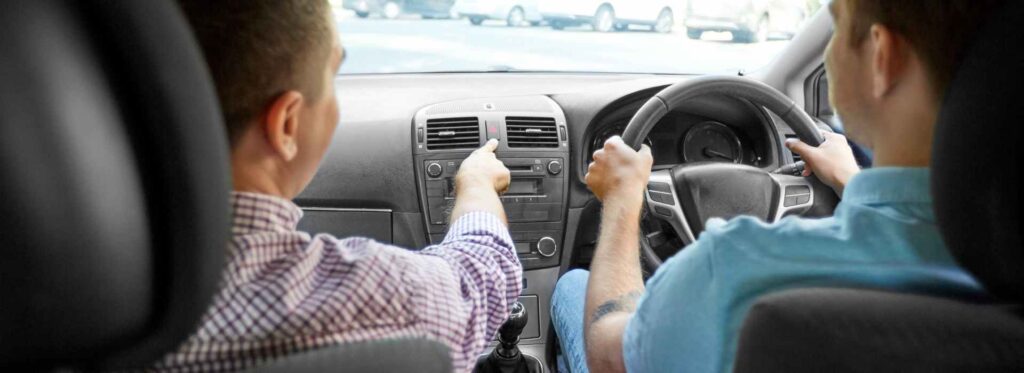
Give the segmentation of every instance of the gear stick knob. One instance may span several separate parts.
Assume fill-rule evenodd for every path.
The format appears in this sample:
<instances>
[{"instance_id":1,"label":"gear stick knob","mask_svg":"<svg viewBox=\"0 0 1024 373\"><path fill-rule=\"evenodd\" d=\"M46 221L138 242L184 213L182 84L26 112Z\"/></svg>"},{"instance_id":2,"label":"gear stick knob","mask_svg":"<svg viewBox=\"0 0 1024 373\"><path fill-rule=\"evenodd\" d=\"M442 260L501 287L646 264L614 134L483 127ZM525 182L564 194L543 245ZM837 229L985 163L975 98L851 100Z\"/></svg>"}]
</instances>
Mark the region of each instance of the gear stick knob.
<instances>
[{"instance_id":1,"label":"gear stick knob","mask_svg":"<svg viewBox=\"0 0 1024 373\"><path fill-rule=\"evenodd\" d=\"M509 318L498 330L498 344L491 353L478 359L474 369L474 373L540 373L544 371L540 361L535 358L524 355L518 348L521 333L528 323L528 314L526 308L522 303L517 302L511 306Z\"/></svg>"},{"instance_id":2,"label":"gear stick knob","mask_svg":"<svg viewBox=\"0 0 1024 373\"><path fill-rule=\"evenodd\" d=\"M511 308L508 320L499 328L498 335L500 346L499 352L513 352L507 350L514 350L519 341L520 335L528 322L529 316L524 305L517 301ZM501 354L510 358L512 355Z\"/></svg>"}]
</instances>

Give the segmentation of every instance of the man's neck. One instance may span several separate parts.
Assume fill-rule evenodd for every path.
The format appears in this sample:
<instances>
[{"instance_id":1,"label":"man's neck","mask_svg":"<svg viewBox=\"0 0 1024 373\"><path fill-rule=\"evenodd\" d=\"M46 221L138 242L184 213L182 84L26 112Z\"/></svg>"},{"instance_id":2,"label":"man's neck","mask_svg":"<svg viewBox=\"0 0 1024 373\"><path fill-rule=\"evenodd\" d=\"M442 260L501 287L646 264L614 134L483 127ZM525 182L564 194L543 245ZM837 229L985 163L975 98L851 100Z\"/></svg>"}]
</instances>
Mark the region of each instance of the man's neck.
<instances>
[{"instance_id":1,"label":"man's neck","mask_svg":"<svg viewBox=\"0 0 1024 373\"><path fill-rule=\"evenodd\" d=\"M928 167L930 163L934 129L937 119L938 105L927 100L923 94L908 95L904 94L908 99L896 99L881 111L885 114L879 116L879 122L872 140L874 156L874 166L879 167Z\"/></svg>"},{"instance_id":2,"label":"man's neck","mask_svg":"<svg viewBox=\"0 0 1024 373\"><path fill-rule=\"evenodd\" d=\"M233 154L232 165L233 190L239 192L247 192L256 193L274 196L291 200L294 196L277 182L269 165L254 164L250 161L243 159L236 159Z\"/></svg>"}]
</instances>

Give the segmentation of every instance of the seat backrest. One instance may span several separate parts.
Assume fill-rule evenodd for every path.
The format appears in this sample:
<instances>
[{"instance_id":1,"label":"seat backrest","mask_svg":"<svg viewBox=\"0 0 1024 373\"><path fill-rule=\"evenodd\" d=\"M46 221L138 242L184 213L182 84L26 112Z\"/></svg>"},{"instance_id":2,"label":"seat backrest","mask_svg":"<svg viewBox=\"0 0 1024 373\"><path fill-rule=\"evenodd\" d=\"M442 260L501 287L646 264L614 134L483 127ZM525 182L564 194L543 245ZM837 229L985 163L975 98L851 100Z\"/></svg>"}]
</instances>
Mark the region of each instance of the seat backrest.
<instances>
[{"instance_id":1,"label":"seat backrest","mask_svg":"<svg viewBox=\"0 0 1024 373\"><path fill-rule=\"evenodd\" d=\"M982 283L995 301L993 306L922 296L847 289L806 289L765 296L753 306L742 327L735 367L736 372L888 371L1003 371L1024 372L1024 316L1019 305L1024 303L1024 189L1023 122L1019 113L1020 87L1024 87L1024 34L1018 28L1024 20L1024 1L1007 1L1001 11L995 12L966 53L945 98L936 129L932 160L932 190L937 218L945 242L961 266Z\"/></svg>"},{"instance_id":2,"label":"seat backrest","mask_svg":"<svg viewBox=\"0 0 1024 373\"><path fill-rule=\"evenodd\" d=\"M229 178L226 137L211 80L186 24L174 5L166 1L8 0L0 2L0 217L0 301L0 368L27 370L64 368L97 369L145 366L182 341L194 328L209 302L220 275L227 240Z\"/></svg>"}]
</instances>

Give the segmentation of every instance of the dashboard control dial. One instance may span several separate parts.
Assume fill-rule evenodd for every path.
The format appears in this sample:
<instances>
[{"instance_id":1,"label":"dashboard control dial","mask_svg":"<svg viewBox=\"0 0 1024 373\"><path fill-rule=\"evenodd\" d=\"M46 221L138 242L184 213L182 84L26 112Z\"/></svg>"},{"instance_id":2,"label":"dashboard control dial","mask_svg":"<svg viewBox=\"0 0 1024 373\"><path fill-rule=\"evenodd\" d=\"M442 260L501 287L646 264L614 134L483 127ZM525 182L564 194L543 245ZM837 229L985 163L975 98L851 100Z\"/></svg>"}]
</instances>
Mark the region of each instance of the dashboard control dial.
<instances>
[{"instance_id":1,"label":"dashboard control dial","mask_svg":"<svg viewBox=\"0 0 1024 373\"><path fill-rule=\"evenodd\" d=\"M443 167L438 163L434 162L427 165L426 170L428 176L435 178L441 176L443 172Z\"/></svg>"},{"instance_id":2,"label":"dashboard control dial","mask_svg":"<svg viewBox=\"0 0 1024 373\"><path fill-rule=\"evenodd\" d=\"M562 164L558 161L557 160L553 160L548 163L547 168L548 172L552 175L557 175L561 173L563 169L563 168Z\"/></svg>"},{"instance_id":3,"label":"dashboard control dial","mask_svg":"<svg viewBox=\"0 0 1024 373\"><path fill-rule=\"evenodd\" d=\"M550 257L554 256L557 250L557 244L555 240L550 237L542 237L537 243L537 249L539 254L545 257Z\"/></svg>"}]
</instances>

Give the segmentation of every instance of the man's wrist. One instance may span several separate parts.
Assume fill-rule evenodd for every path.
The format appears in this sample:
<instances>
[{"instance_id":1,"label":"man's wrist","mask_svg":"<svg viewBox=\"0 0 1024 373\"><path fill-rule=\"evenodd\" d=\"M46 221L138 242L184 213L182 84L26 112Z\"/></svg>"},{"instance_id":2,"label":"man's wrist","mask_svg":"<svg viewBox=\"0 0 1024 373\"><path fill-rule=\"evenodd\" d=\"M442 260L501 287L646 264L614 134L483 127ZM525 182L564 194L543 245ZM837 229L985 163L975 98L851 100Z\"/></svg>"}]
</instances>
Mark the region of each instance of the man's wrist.
<instances>
[{"instance_id":1,"label":"man's wrist","mask_svg":"<svg viewBox=\"0 0 1024 373\"><path fill-rule=\"evenodd\" d=\"M493 184L494 183L484 181L477 179L470 179L466 178L456 180L456 194L483 192L497 193L496 189Z\"/></svg>"},{"instance_id":2,"label":"man's wrist","mask_svg":"<svg viewBox=\"0 0 1024 373\"><path fill-rule=\"evenodd\" d=\"M644 200L644 194L642 190L638 191L634 191L622 192L606 195L602 202L605 208L623 212L634 212L638 215L643 206Z\"/></svg>"}]
</instances>

